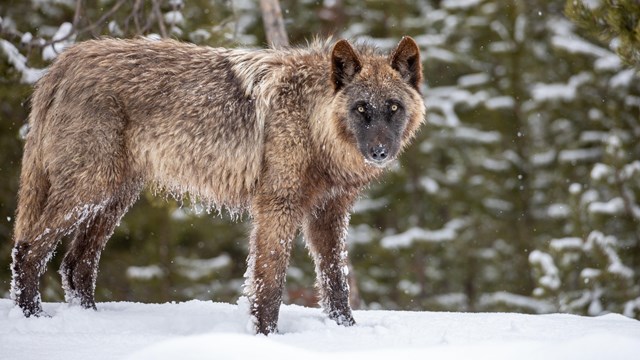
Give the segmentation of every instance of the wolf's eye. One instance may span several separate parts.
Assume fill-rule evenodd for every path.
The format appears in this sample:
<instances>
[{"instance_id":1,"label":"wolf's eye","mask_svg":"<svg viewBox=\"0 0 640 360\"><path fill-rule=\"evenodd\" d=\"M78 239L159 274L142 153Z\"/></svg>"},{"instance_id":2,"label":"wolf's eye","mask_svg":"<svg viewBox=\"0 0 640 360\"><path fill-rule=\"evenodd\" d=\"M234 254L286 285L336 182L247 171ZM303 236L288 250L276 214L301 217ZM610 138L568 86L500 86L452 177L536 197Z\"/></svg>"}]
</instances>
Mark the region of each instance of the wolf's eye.
<instances>
[{"instance_id":1,"label":"wolf's eye","mask_svg":"<svg viewBox=\"0 0 640 360\"><path fill-rule=\"evenodd\" d=\"M364 106L361 105L357 107L357 111L361 113L364 113L365 111L365 110Z\"/></svg>"},{"instance_id":2,"label":"wolf's eye","mask_svg":"<svg viewBox=\"0 0 640 360\"><path fill-rule=\"evenodd\" d=\"M392 104L390 108L392 112L394 112L398 110L398 106L396 104Z\"/></svg>"}]
</instances>

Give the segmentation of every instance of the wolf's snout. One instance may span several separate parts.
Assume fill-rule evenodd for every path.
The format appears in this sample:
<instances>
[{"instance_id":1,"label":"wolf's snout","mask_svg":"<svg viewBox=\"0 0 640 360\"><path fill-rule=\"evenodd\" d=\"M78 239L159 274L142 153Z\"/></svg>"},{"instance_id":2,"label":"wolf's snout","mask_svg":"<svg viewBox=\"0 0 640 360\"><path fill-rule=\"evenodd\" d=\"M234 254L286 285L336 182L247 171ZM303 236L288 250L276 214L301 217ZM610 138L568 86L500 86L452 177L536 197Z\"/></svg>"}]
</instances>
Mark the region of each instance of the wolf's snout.
<instances>
[{"instance_id":1,"label":"wolf's snout","mask_svg":"<svg viewBox=\"0 0 640 360\"><path fill-rule=\"evenodd\" d=\"M379 144L379 145L371 147L370 152L370 156L371 160L378 162L382 162L386 160L388 158L389 154L388 150L387 149L385 145Z\"/></svg>"}]
</instances>

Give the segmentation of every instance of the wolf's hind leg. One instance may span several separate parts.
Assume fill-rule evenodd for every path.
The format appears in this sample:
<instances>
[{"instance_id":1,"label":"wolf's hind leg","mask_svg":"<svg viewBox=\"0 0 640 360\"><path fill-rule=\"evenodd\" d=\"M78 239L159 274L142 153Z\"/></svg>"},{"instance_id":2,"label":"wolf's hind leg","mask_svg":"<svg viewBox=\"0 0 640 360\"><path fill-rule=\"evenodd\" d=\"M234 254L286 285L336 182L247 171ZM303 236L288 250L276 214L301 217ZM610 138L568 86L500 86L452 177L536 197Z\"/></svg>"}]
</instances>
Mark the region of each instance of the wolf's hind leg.
<instances>
[{"instance_id":1,"label":"wolf's hind leg","mask_svg":"<svg viewBox=\"0 0 640 360\"><path fill-rule=\"evenodd\" d=\"M82 216L79 212L62 192L55 193L55 187L52 193L57 194L47 198L42 212L37 222L27 229L23 229L20 233L20 238L17 238L13 251L11 297L22 310L25 316L40 315L42 311L39 289L40 276L46 271L46 266L61 238L75 230Z\"/></svg>"},{"instance_id":2,"label":"wolf's hind leg","mask_svg":"<svg viewBox=\"0 0 640 360\"><path fill-rule=\"evenodd\" d=\"M70 303L78 302L82 307L95 309L95 284L97 277L99 260L101 253L123 215L138 196L139 190L135 188L126 194L109 200L101 209L79 226L76 233L64 258L59 272L61 276L66 301Z\"/></svg>"},{"instance_id":3,"label":"wolf's hind leg","mask_svg":"<svg viewBox=\"0 0 640 360\"><path fill-rule=\"evenodd\" d=\"M26 318L32 315L37 316L42 314L41 297L39 291L39 286L40 278L46 268L46 264L50 258L62 235L60 232L44 231L38 236L28 236L32 241L22 240L17 241L13 249L12 256L13 259L11 268L13 274L11 286L11 297L22 310Z\"/></svg>"}]
</instances>

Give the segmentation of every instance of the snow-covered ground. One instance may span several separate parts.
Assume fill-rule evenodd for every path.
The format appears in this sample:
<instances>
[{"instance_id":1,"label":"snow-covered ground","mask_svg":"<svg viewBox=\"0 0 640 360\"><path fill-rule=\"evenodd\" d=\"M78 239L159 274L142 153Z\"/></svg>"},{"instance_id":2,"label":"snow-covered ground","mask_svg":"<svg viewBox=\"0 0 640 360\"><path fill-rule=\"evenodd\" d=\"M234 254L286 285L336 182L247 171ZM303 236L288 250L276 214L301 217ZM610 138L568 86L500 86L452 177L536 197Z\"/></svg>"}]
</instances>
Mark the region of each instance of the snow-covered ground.
<instances>
[{"instance_id":1,"label":"snow-covered ground","mask_svg":"<svg viewBox=\"0 0 640 360\"><path fill-rule=\"evenodd\" d=\"M323 315L321 310L288 305L282 307L279 325L281 333L267 337L252 335L249 330L248 304L244 298L236 305L199 301L163 304L117 303L99 303L97 313L58 303L44 303L44 309L51 317L25 319L9 299L0 299L0 359L94 360L105 359L180 359L246 359L252 356L262 359L320 359L329 356L333 359L516 359L520 360L559 359L638 359L640 352L640 322L615 314L592 318L561 314L545 315L532 315L497 313L465 313L378 311L356 311L354 315L359 324L349 328L338 326Z\"/></svg>"}]
</instances>

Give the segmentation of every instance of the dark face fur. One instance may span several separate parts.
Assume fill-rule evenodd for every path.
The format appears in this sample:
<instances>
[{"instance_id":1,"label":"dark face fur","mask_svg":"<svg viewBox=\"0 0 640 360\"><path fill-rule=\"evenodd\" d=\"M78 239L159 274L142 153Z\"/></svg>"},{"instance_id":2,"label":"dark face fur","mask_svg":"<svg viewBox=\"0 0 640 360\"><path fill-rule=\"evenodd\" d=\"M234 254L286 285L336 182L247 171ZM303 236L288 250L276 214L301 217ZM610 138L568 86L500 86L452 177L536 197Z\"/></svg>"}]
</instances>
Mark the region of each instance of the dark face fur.
<instances>
[{"instance_id":1,"label":"dark face fur","mask_svg":"<svg viewBox=\"0 0 640 360\"><path fill-rule=\"evenodd\" d=\"M403 102L397 94L389 94L382 92L375 93L363 86L355 86L347 91L349 109L346 121L348 128L357 140L358 147L367 162L376 166L383 166L396 157L400 149L403 133L408 121Z\"/></svg>"},{"instance_id":2,"label":"dark face fur","mask_svg":"<svg viewBox=\"0 0 640 360\"><path fill-rule=\"evenodd\" d=\"M332 55L333 79L336 91L345 98L346 114L343 118L343 125L350 136L357 142L357 146L367 163L379 167L385 166L398 155L405 136L405 130L410 119L408 104L411 100L411 91L418 91L421 78L421 69L418 48L413 39L405 37L387 59L367 57L365 62L348 42L342 40L335 45Z\"/></svg>"}]
</instances>

